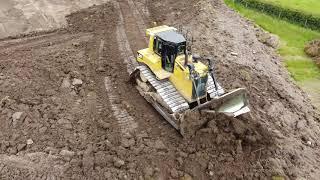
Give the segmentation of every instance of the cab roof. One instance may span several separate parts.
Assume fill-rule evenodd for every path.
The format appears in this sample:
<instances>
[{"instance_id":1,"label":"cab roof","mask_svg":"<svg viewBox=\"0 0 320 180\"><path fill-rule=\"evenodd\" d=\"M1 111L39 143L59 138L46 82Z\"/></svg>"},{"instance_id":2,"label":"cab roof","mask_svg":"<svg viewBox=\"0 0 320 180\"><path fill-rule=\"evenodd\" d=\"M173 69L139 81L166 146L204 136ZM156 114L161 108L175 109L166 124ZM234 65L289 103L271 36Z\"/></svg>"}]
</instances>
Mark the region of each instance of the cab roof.
<instances>
[{"instance_id":1,"label":"cab roof","mask_svg":"<svg viewBox=\"0 0 320 180\"><path fill-rule=\"evenodd\" d=\"M183 35L174 30L167 30L169 31L164 31L156 33L155 35L161 39L165 41L174 43L178 44L186 41L186 40Z\"/></svg>"},{"instance_id":2,"label":"cab roof","mask_svg":"<svg viewBox=\"0 0 320 180\"><path fill-rule=\"evenodd\" d=\"M160 32L172 30L177 30L176 28L167 26L168 25L161 25L163 26L159 26L147 29L146 32L147 36L153 36L158 33Z\"/></svg>"}]
</instances>

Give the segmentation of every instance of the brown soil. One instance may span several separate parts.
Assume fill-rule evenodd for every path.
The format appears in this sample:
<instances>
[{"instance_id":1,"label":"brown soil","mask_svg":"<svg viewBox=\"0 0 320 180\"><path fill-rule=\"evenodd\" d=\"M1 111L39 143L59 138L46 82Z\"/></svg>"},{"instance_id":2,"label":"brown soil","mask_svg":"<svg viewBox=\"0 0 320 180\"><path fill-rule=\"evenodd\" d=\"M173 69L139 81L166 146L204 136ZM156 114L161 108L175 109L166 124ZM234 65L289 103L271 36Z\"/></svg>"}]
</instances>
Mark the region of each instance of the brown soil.
<instances>
[{"instance_id":1,"label":"brown soil","mask_svg":"<svg viewBox=\"0 0 320 180\"><path fill-rule=\"evenodd\" d=\"M155 0L143 1L121 0L93 7L68 15L68 28L45 34L36 34L22 38L0 40L0 179L194 179L269 179L278 175L289 179L317 179L320 175L319 164L319 116L307 97L292 81L272 48L263 44L257 40L255 27L228 8L219 0L211 1L203 0L197 1ZM244 87L248 89L252 113L238 118L229 118L222 115L199 114L194 117L209 120L191 139L183 139L139 94L128 81L128 73L132 56L137 50L146 46L143 29L153 23L182 26L194 36L193 51L205 55L212 55L216 58L217 73L220 81L226 89Z\"/></svg>"}]
</instances>

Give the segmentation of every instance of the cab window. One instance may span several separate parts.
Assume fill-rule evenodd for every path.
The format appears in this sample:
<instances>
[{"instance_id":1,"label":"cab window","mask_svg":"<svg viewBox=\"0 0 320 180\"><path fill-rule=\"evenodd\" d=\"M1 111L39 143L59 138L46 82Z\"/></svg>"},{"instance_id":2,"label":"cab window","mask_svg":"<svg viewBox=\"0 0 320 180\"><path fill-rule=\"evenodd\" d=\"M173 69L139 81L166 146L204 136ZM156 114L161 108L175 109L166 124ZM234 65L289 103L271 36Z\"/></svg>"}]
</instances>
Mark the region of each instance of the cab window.
<instances>
[{"instance_id":1,"label":"cab window","mask_svg":"<svg viewBox=\"0 0 320 180\"><path fill-rule=\"evenodd\" d=\"M186 47L185 43L182 43L178 45L178 50L177 51L179 55L184 54Z\"/></svg>"},{"instance_id":2,"label":"cab window","mask_svg":"<svg viewBox=\"0 0 320 180\"><path fill-rule=\"evenodd\" d=\"M162 50L163 46L163 41L160 39L155 37L154 40L154 44L153 49L156 54L161 55Z\"/></svg>"}]
</instances>

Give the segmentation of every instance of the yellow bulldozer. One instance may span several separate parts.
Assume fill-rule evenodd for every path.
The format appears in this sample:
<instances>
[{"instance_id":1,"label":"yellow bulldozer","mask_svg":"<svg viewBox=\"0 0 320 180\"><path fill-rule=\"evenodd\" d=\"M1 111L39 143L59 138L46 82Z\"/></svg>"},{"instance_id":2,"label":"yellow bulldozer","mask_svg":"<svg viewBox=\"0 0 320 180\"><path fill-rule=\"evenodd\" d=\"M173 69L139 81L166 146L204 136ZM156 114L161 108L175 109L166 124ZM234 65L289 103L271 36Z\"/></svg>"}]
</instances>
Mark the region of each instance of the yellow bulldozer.
<instances>
[{"instance_id":1,"label":"yellow bulldozer","mask_svg":"<svg viewBox=\"0 0 320 180\"><path fill-rule=\"evenodd\" d=\"M139 92L167 121L183 135L188 131L183 124L186 118L193 112L222 113L234 117L249 112L248 101L246 95L246 90L243 88L239 88L226 93L218 82L214 72L214 63L212 58L204 57L190 53L185 36L175 28L164 25L151 28L146 30L147 35L149 38L149 47L138 51L136 59L139 65L130 75L130 79L135 83ZM192 121L198 121L194 117Z\"/></svg>"}]
</instances>

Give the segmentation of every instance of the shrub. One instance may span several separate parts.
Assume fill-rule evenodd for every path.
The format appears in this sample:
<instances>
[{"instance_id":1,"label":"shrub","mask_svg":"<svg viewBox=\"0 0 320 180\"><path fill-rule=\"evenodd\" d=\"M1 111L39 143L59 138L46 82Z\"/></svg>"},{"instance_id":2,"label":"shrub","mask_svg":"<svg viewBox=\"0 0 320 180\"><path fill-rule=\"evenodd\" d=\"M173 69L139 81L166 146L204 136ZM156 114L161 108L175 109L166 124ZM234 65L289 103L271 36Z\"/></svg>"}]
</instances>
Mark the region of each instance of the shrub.
<instances>
[{"instance_id":1,"label":"shrub","mask_svg":"<svg viewBox=\"0 0 320 180\"><path fill-rule=\"evenodd\" d=\"M319 56L320 58L320 39L316 40L314 40L310 42L306 45L304 49L307 55L312 56L310 57L315 57Z\"/></svg>"},{"instance_id":2,"label":"shrub","mask_svg":"<svg viewBox=\"0 0 320 180\"><path fill-rule=\"evenodd\" d=\"M304 49L307 55L312 56L316 63L320 68L320 39L316 40L314 40L307 44Z\"/></svg>"}]
</instances>

